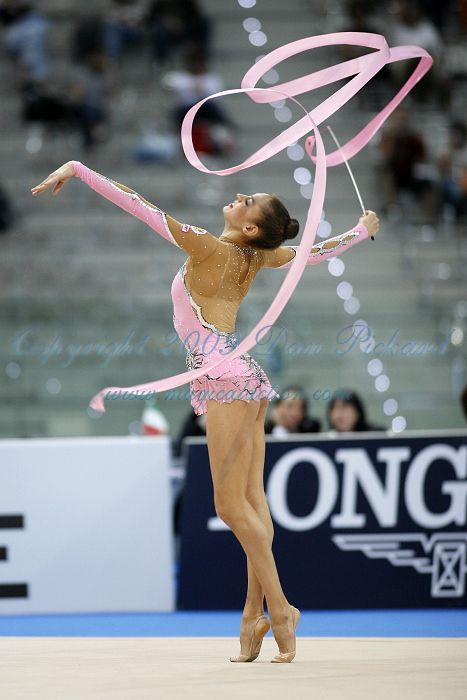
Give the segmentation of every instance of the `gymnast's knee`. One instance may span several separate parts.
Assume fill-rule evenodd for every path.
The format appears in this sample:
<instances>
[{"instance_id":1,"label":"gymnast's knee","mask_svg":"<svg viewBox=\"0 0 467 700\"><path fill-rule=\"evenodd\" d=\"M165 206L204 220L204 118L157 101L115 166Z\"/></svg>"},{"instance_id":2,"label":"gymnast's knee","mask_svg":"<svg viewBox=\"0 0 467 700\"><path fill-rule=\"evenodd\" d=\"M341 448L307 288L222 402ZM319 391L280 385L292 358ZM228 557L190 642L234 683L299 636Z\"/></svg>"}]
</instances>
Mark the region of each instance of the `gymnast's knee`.
<instances>
[{"instance_id":1,"label":"gymnast's knee","mask_svg":"<svg viewBox=\"0 0 467 700\"><path fill-rule=\"evenodd\" d=\"M214 491L214 504L216 513L218 517L231 527L239 523L246 518L246 509L247 503L245 497L232 495L228 489L220 489Z\"/></svg>"}]
</instances>

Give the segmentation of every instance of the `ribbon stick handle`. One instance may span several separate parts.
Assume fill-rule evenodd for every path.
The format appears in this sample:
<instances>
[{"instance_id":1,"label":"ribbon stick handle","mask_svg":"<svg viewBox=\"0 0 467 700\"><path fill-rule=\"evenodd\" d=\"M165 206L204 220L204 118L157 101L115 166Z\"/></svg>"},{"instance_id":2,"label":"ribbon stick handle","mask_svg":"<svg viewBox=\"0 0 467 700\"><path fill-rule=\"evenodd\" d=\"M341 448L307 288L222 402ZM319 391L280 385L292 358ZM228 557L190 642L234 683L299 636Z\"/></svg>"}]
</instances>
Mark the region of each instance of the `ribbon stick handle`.
<instances>
[{"instance_id":1,"label":"ribbon stick handle","mask_svg":"<svg viewBox=\"0 0 467 700\"><path fill-rule=\"evenodd\" d=\"M343 151L331 127L327 124L327 128L329 131L339 150L347 168L352 182L356 191L362 210L363 214L366 213L361 196L354 177L350 167ZM371 234L371 240L374 240L374 236Z\"/></svg>"}]
</instances>

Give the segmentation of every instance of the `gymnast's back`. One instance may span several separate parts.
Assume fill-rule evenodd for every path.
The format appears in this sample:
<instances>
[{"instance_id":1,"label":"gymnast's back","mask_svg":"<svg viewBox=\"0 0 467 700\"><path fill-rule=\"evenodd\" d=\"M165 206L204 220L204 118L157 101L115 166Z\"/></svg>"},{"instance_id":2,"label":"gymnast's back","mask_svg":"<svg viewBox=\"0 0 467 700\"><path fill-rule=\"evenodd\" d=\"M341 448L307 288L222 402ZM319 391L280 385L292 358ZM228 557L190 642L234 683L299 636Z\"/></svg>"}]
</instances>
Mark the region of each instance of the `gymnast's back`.
<instances>
[{"instance_id":1,"label":"gymnast's back","mask_svg":"<svg viewBox=\"0 0 467 700\"><path fill-rule=\"evenodd\" d=\"M199 260L190 255L185 264L185 273L184 280L186 288L192 298L201 309L204 319L219 330L225 332L234 332L238 310L262 265L261 251L248 247L241 246L229 240L216 238L218 244L206 258Z\"/></svg>"}]
</instances>

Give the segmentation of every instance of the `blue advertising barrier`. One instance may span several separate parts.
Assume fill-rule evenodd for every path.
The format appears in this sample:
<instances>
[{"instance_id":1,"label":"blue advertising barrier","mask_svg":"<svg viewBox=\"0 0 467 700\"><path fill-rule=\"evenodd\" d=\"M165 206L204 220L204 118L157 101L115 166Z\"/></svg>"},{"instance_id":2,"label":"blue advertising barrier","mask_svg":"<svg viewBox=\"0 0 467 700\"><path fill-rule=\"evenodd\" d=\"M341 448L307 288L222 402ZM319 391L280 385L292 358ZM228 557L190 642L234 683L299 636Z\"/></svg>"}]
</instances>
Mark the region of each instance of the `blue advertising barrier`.
<instances>
[{"instance_id":1,"label":"blue advertising barrier","mask_svg":"<svg viewBox=\"0 0 467 700\"><path fill-rule=\"evenodd\" d=\"M327 433L294 435L284 439L267 435L264 474L265 489L275 529L273 551L284 591L290 602L304 609L432 608L466 607L467 541L467 430L444 430L435 432L407 431L401 436L380 433L349 433L331 437ZM185 439L186 477L182 504L180 560L177 608L191 610L242 609L247 588L246 556L234 533L215 513L206 437Z\"/></svg>"}]
</instances>

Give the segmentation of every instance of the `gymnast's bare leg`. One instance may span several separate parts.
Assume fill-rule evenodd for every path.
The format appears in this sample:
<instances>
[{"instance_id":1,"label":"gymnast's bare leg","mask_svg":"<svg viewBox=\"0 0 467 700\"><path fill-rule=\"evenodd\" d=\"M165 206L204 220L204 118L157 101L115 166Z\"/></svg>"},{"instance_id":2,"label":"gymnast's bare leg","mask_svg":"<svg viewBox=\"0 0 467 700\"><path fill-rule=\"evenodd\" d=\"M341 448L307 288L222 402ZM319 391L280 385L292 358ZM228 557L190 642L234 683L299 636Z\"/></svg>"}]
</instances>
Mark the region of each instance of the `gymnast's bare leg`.
<instances>
[{"instance_id":1,"label":"gymnast's bare leg","mask_svg":"<svg viewBox=\"0 0 467 700\"><path fill-rule=\"evenodd\" d=\"M295 644L293 623L291 607L282 589L271 547L271 530L249 501L247 496L250 468L254 452L255 437L258 433L258 419L262 402L236 400L224 403L207 399L206 431L211 472L214 490L214 504L217 515L230 527L242 546L261 587L261 594L254 583L248 604L257 605L258 597L265 595L274 635L281 652L292 650ZM258 503L258 495L250 478L250 497L253 489L254 497Z\"/></svg>"},{"instance_id":2,"label":"gymnast's bare leg","mask_svg":"<svg viewBox=\"0 0 467 700\"><path fill-rule=\"evenodd\" d=\"M254 427L253 447L248 476L246 491L246 497L261 519L268 533L269 546L272 547L274 528L264 489L264 476L265 442L264 423L269 401L262 398ZM244 607L243 616L247 619L255 618L264 611L264 591L251 563L250 559L247 555L248 586L246 599Z\"/></svg>"},{"instance_id":3,"label":"gymnast's bare leg","mask_svg":"<svg viewBox=\"0 0 467 700\"><path fill-rule=\"evenodd\" d=\"M249 470L246 497L261 519L269 535L269 544L272 548L274 528L264 489L265 434L263 429L269 401L262 398L255 426L252 456ZM247 655L250 647L252 627L260 615L265 615L264 608L264 592L248 556L247 557L248 588L240 628L240 642L241 654ZM260 633L264 635L267 631L264 626Z\"/></svg>"}]
</instances>

